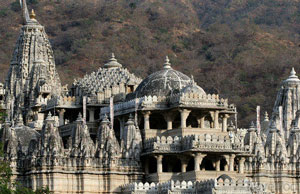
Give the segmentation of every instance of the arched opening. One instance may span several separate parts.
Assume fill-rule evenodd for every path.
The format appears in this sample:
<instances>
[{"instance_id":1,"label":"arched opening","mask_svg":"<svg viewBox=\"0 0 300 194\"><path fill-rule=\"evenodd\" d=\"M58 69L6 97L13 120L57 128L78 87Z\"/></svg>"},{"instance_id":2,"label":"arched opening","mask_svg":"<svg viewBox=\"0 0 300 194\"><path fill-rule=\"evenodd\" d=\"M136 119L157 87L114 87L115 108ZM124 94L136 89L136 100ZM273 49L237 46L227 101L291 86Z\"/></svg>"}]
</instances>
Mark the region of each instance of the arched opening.
<instances>
[{"instance_id":1,"label":"arched opening","mask_svg":"<svg viewBox=\"0 0 300 194\"><path fill-rule=\"evenodd\" d=\"M115 135L117 139L119 142L120 144L120 124L119 120L115 118L114 121L113 130L114 128Z\"/></svg>"},{"instance_id":2,"label":"arched opening","mask_svg":"<svg viewBox=\"0 0 300 194\"><path fill-rule=\"evenodd\" d=\"M189 115L186 122L186 126L189 128L198 128L198 125L197 118L191 114L189 114Z\"/></svg>"},{"instance_id":3,"label":"arched opening","mask_svg":"<svg viewBox=\"0 0 300 194\"><path fill-rule=\"evenodd\" d=\"M3 96L1 94L0 96L0 101L4 100L3 99Z\"/></svg>"},{"instance_id":4,"label":"arched opening","mask_svg":"<svg viewBox=\"0 0 300 194\"><path fill-rule=\"evenodd\" d=\"M180 159L176 158L178 157L172 156L164 156L163 161L162 159L163 168L163 172L181 172L181 163Z\"/></svg>"},{"instance_id":5,"label":"arched opening","mask_svg":"<svg viewBox=\"0 0 300 194\"><path fill-rule=\"evenodd\" d=\"M148 161L149 163L149 173L156 173L157 171L157 162L156 158L152 157L149 157Z\"/></svg>"},{"instance_id":6,"label":"arched opening","mask_svg":"<svg viewBox=\"0 0 300 194\"><path fill-rule=\"evenodd\" d=\"M222 158L220 161L220 170L223 171L225 170L225 166L227 165L227 160L226 162L225 158Z\"/></svg>"},{"instance_id":7,"label":"arched opening","mask_svg":"<svg viewBox=\"0 0 300 194\"><path fill-rule=\"evenodd\" d=\"M213 164L212 160L207 157L205 157L202 162L200 166L201 171L202 170L206 170L210 171L211 170L216 170Z\"/></svg>"},{"instance_id":8,"label":"arched opening","mask_svg":"<svg viewBox=\"0 0 300 194\"><path fill-rule=\"evenodd\" d=\"M167 129L167 124L163 116L164 115L162 115L158 113L152 113L150 116L150 129Z\"/></svg>"},{"instance_id":9,"label":"arched opening","mask_svg":"<svg viewBox=\"0 0 300 194\"><path fill-rule=\"evenodd\" d=\"M188 163L186 170L187 172L190 171L194 171L194 158L191 158Z\"/></svg>"}]
</instances>

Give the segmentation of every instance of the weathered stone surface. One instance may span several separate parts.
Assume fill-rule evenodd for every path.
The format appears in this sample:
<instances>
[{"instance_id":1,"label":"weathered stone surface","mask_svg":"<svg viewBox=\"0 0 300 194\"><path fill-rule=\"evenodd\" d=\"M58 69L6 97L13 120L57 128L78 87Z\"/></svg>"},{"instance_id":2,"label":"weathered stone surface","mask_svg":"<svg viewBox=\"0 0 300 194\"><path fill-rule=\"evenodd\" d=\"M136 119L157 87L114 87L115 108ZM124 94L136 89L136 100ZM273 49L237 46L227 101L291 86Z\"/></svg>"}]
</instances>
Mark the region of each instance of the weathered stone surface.
<instances>
[{"instance_id":1,"label":"weathered stone surface","mask_svg":"<svg viewBox=\"0 0 300 194\"><path fill-rule=\"evenodd\" d=\"M62 87L55 68L53 53L43 27L36 21L34 12L29 14L25 0L22 1L24 16L24 24L13 56L9 73L5 85L0 83L0 109L7 112L5 123L1 127L3 132L2 139L4 146L5 159L10 163L14 175L20 184L33 189L46 186L55 193L180 193L299 193L300 149L300 126L299 87L300 81L293 69L288 79L283 82L275 103L271 118L266 114L262 123L252 123L249 129L239 129L234 123L237 112L235 106L228 103L228 99L220 98L218 94L208 94L189 77L171 68L171 65L167 57L163 70L156 72L142 81L122 66L113 56L103 68L74 82L69 92L66 86Z\"/></svg>"}]
</instances>

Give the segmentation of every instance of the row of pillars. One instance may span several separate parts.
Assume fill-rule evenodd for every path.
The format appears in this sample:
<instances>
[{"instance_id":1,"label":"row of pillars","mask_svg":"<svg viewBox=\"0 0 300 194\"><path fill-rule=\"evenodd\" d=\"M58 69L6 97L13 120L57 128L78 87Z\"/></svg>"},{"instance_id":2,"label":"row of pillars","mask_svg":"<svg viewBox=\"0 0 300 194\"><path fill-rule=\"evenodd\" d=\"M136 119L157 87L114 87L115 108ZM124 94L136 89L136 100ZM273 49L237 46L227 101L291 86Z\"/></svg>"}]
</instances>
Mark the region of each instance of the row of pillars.
<instances>
[{"instance_id":1,"label":"row of pillars","mask_svg":"<svg viewBox=\"0 0 300 194\"><path fill-rule=\"evenodd\" d=\"M233 154L229 154L231 155L225 155L223 156L225 159L227 163L224 168L224 171L229 171L233 172L234 170L234 163L235 155ZM193 155L194 157L194 171L200 171L200 166L202 162L202 160L208 155L206 154L198 153ZM163 166L162 162L163 158L163 155L157 155L156 157L155 155L157 162L157 173L162 173L163 171ZM244 173L244 165L245 159L244 157L240 157L238 162L238 172L240 173ZM181 172L186 172L187 167L189 160L186 158L180 158L181 162ZM221 159L219 159L215 161L215 165L216 171L220 171L220 163ZM146 161L145 168L146 173L149 174L149 163L150 162Z\"/></svg>"},{"instance_id":2,"label":"row of pillars","mask_svg":"<svg viewBox=\"0 0 300 194\"><path fill-rule=\"evenodd\" d=\"M167 124L167 129L169 130L173 129L173 128L172 124L174 119L175 119L176 113L172 112L169 112L164 114L164 119L166 120ZM191 110L184 109L180 109L179 112L180 112L181 122L181 128L186 128L186 122ZM219 128L219 111L211 111L210 114L213 119L213 128ZM144 113L143 111L144 119L144 128L145 130L150 129L150 118L151 112L149 111L145 111ZM230 114L223 114L222 117L222 130L223 132L227 132L227 121L230 116L228 115ZM198 123L200 126L200 128L205 128L205 115L204 115L199 118L197 118Z\"/></svg>"},{"instance_id":3,"label":"row of pillars","mask_svg":"<svg viewBox=\"0 0 300 194\"><path fill-rule=\"evenodd\" d=\"M58 109L57 111L59 115L59 126L61 126L65 124L64 115L66 111L65 109ZM88 108L89 114L89 122L94 122L95 120L95 112L96 108Z\"/></svg>"}]
</instances>

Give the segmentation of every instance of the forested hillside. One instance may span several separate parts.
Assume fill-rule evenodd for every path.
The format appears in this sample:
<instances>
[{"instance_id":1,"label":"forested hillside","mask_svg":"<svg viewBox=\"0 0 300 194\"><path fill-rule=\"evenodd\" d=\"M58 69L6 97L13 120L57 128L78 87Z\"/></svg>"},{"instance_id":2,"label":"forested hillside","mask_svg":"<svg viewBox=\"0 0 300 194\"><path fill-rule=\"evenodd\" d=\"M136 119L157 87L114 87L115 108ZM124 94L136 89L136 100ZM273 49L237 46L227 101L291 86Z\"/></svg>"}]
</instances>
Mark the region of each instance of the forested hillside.
<instances>
[{"instance_id":1,"label":"forested hillside","mask_svg":"<svg viewBox=\"0 0 300 194\"><path fill-rule=\"evenodd\" d=\"M300 45L299 41L300 29L300 0L27 0L30 8L35 9L38 21L45 26L54 50L58 70L63 83L71 84L74 78L82 76L95 70L106 62L113 51L118 60L132 72L139 76L144 77L157 70L162 68L165 55L169 56L174 69L179 70L188 75L193 75L198 84L209 93L218 93L224 97L228 97L238 108L240 126L247 126L255 117L255 105L261 105L263 111L271 112L280 82L288 76L292 66L300 73ZM0 55L1 81L4 81L9 65L14 46L22 23L21 11L18 0L0 0Z\"/></svg>"}]
</instances>

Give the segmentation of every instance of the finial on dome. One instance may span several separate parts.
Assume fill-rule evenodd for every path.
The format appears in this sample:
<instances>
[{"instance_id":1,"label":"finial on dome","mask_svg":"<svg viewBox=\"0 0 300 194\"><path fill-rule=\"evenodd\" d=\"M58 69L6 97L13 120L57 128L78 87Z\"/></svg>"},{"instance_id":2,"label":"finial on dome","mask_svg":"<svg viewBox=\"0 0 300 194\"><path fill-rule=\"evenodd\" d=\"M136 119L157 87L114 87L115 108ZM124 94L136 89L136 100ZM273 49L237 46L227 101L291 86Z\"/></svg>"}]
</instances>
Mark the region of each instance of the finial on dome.
<instances>
[{"instance_id":1,"label":"finial on dome","mask_svg":"<svg viewBox=\"0 0 300 194\"><path fill-rule=\"evenodd\" d=\"M164 65L164 69L170 69L171 67L170 61L168 57L169 56L166 56Z\"/></svg>"},{"instance_id":2,"label":"finial on dome","mask_svg":"<svg viewBox=\"0 0 300 194\"><path fill-rule=\"evenodd\" d=\"M115 56L114 52L113 54L112 52L110 61L116 61Z\"/></svg>"},{"instance_id":3,"label":"finial on dome","mask_svg":"<svg viewBox=\"0 0 300 194\"><path fill-rule=\"evenodd\" d=\"M300 81L298 78L297 74L296 76L296 72L294 68L295 67L293 67L290 73L290 75L286 81Z\"/></svg>"},{"instance_id":4,"label":"finial on dome","mask_svg":"<svg viewBox=\"0 0 300 194\"><path fill-rule=\"evenodd\" d=\"M235 129L235 125L234 127L233 121L230 121L229 126L228 124L227 130L228 132L236 130Z\"/></svg>"},{"instance_id":5,"label":"finial on dome","mask_svg":"<svg viewBox=\"0 0 300 194\"><path fill-rule=\"evenodd\" d=\"M113 52L111 55L111 59L110 57L109 62L104 65L104 68L120 68L123 66L119 63L118 62L116 58L115 59L115 55Z\"/></svg>"},{"instance_id":6,"label":"finial on dome","mask_svg":"<svg viewBox=\"0 0 300 194\"><path fill-rule=\"evenodd\" d=\"M266 111L264 115L264 121L269 121L269 117L267 111Z\"/></svg>"},{"instance_id":7,"label":"finial on dome","mask_svg":"<svg viewBox=\"0 0 300 194\"><path fill-rule=\"evenodd\" d=\"M48 115L46 119L47 120L52 120L52 115L50 111L49 111Z\"/></svg>"},{"instance_id":8,"label":"finial on dome","mask_svg":"<svg viewBox=\"0 0 300 194\"><path fill-rule=\"evenodd\" d=\"M36 15L34 10L33 8L30 15L30 19L36 19Z\"/></svg>"},{"instance_id":9,"label":"finial on dome","mask_svg":"<svg viewBox=\"0 0 300 194\"><path fill-rule=\"evenodd\" d=\"M76 121L83 121L82 115L81 112L79 112L78 117Z\"/></svg>"},{"instance_id":10,"label":"finial on dome","mask_svg":"<svg viewBox=\"0 0 300 194\"><path fill-rule=\"evenodd\" d=\"M108 124L109 122L107 114L105 114L101 122L101 124Z\"/></svg>"},{"instance_id":11,"label":"finial on dome","mask_svg":"<svg viewBox=\"0 0 300 194\"><path fill-rule=\"evenodd\" d=\"M194 85L195 85L195 83L193 75L191 75L191 84Z\"/></svg>"}]
</instances>

